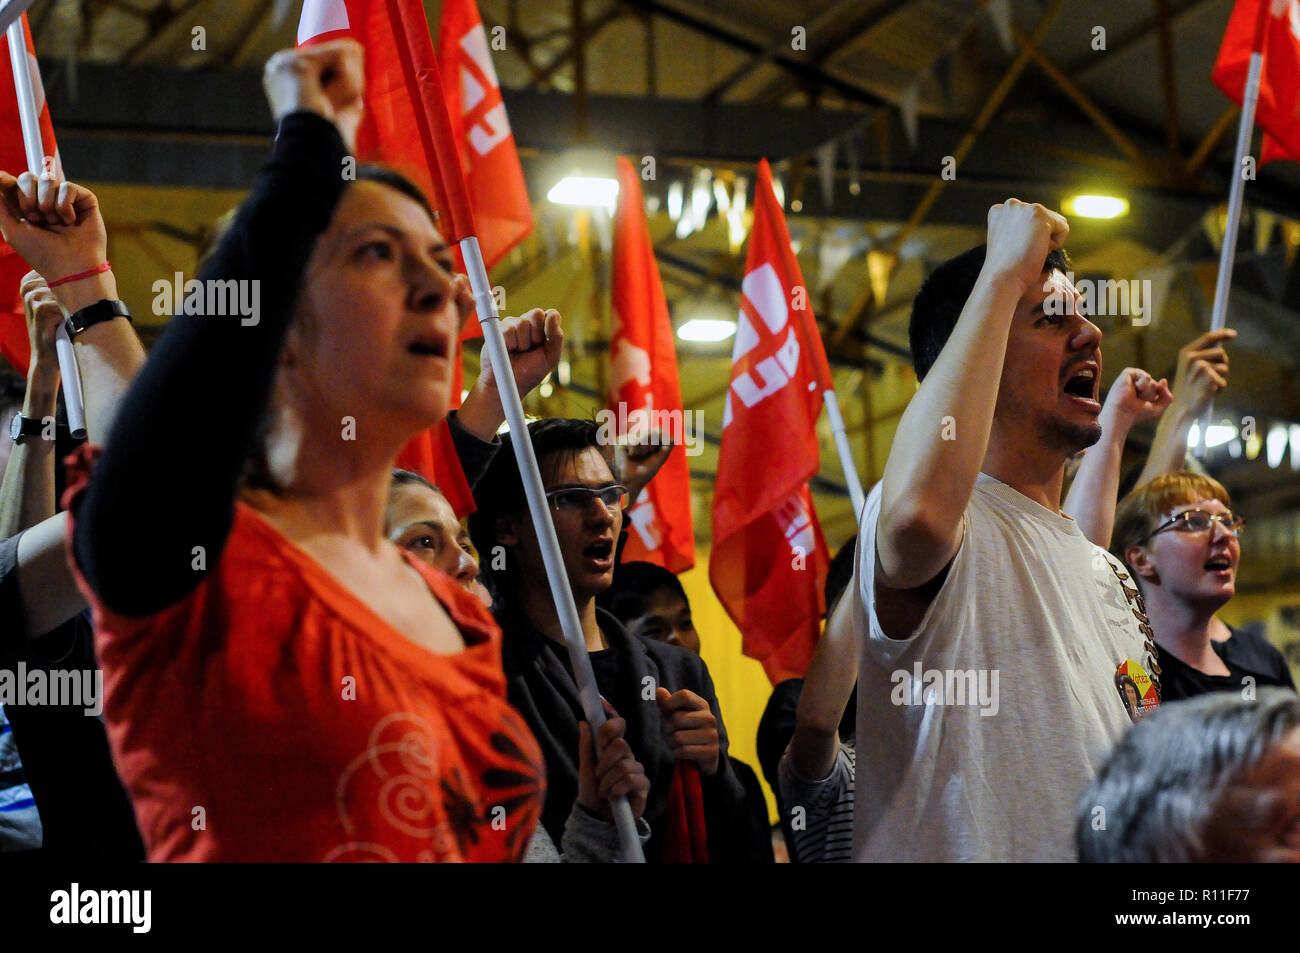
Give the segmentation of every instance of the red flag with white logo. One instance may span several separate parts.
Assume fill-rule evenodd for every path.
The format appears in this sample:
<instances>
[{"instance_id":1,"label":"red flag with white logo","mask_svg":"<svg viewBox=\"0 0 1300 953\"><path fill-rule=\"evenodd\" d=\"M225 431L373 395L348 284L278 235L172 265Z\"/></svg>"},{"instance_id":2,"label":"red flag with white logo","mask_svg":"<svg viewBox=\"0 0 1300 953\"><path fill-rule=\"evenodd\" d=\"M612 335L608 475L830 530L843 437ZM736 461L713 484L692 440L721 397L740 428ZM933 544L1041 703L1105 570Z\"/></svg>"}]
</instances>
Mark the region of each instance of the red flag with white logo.
<instances>
[{"instance_id":1,"label":"red flag with white logo","mask_svg":"<svg viewBox=\"0 0 1300 953\"><path fill-rule=\"evenodd\" d=\"M20 291L21 278L32 269L14 250L0 239L0 353L21 373L26 374L30 358L30 350ZM4 33L0 31L0 169L16 176L25 171L29 171L7 39ZM41 80L31 36L24 13L23 22L27 45L27 59L40 120L43 153L46 166L61 175L54 131ZM65 276L47 276L50 281Z\"/></svg>"},{"instance_id":2,"label":"red flag with white logo","mask_svg":"<svg viewBox=\"0 0 1300 953\"><path fill-rule=\"evenodd\" d=\"M807 484L820 467L816 424L829 374L804 285L766 160L760 163L738 325L733 348L731 381L726 400L713 507L713 548L709 563L712 587L742 633L745 653L761 661L772 683L804 675L815 647L824 606L823 586L829 559Z\"/></svg>"},{"instance_id":3,"label":"red flag with white logo","mask_svg":"<svg viewBox=\"0 0 1300 953\"><path fill-rule=\"evenodd\" d=\"M440 69L446 80L444 93L471 201L480 245L486 266L490 269L533 230L534 221L524 178L491 55L491 48L474 0L445 0L439 23L437 51Z\"/></svg>"},{"instance_id":4,"label":"red flag with white logo","mask_svg":"<svg viewBox=\"0 0 1300 953\"><path fill-rule=\"evenodd\" d=\"M663 466L629 509L630 535L622 553L624 561L649 561L677 574L694 566L694 536L690 500L690 480L686 449L686 420L683 412L673 333L645 214L640 180L629 161L619 156L617 163L620 191L613 236L612 291L614 323L610 349L611 363L609 402L616 433L637 442L657 433L650 441L667 438L675 444Z\"/></svg>"},{"instance_id":5,"label":"red flag with white logo","mask_svg":"<svg viewBox=\"0 0 1300 953\"><path fill-rule=\"evenodd\" d=\"M305 0L298 30L298 46L308 46L337 39L355 38L365 51L364 116L357 135L356 151L359 162L378 161L401 172L422 188L439 215L438 229L449 243L477 234L468 191L465 183L424 7L420 0ZM414 470L439 485L459 516L474 510L474 504L444 423L414 438L398 457L398 465ZM450 407L459 406L460 396L458 385L450 396Z\"/></svg>"},{"instance_id":6,"label":"red flag with white logo","mask_svg":"<svg viewBox=\"0 0 1300 953\"><path fill-rule=\"evenodd\" d=\"M1212 73L1212 81L1231 99L1240 105L1243 100L1251 55L1256 49L1263 52L1263 61L1255 121L1266 133L1263 161L1300 156L1300 0L1238 0L1233 9Z\"/></svg>"}]
</instances>

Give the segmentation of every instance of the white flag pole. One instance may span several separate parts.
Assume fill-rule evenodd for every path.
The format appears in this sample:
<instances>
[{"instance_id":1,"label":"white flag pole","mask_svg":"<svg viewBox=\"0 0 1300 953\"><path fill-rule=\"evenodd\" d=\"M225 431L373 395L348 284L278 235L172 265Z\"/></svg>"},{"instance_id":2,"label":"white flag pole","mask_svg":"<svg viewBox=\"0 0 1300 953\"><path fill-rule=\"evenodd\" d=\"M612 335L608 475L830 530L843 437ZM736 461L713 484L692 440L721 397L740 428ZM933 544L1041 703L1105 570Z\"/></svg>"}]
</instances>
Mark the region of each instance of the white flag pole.
<instances>
[{"instance_id":1,"label":"white flag pole","mask_svg":"<svg viewBox=\"0 0 1300 953\"><path fill-rule=\"evenodd\" d=\"M1257 50L1252 52L1243 100L1232 175L1225 233L1222 244L1210 330L1217 331L1225 326L1243 199L1245 180L1243 173L1243 163L1249 149L1254 127L1254 118L1258 99L1263 60L1263 52ZM1194 450L1198 457L1203 457L1207 448L1208 430L1213 413L1213 400L1199 422L1198 437Z\"/></svg>"},{"instance_id":2,"label":"white flag pole","mask_svg":"<svg viewBox=\"0 0 1300 953\"><path fill-rule=\"evenodd\" d=\"M39 178L45 169L45 158L37 108L28 63L25 33L21 17L9 25L6 32L29 172ZM61 325L57 331L56 348L70 431L75 438L82 439L86 436L83 394L73 346L65 328Z\"/></svg>"},{"instance_id":3,"label":"white flag pole","mask_svg":"<svg viewBox=\"0 0 1300 953\"><path fill-rule=\"evenodd\" d=\"M568 580L535 455L529 438L521 401L512 371L496 305L478 240L471 236L460 241L484 338L484 345L502 402L526 496L586 719L594 735L606 720L572 593ZM645 862L633 815L626 796L621 796L610 803L626 862Z\"/></svg>"},{"instance_id":4,"label":"white flag pole","mask_svg":"<svg viewBox=\"0 0 1300 953\"><path fill-rule=\"evenodd\" d=\"M847 486L854 512L855 519L860 529L865 500L863 488L856 468L843 419L840 411L836 394L833 388L827 388L823 393L823 400L828 416L841 464L842 472Z\"/></svg>"}]
</instances>

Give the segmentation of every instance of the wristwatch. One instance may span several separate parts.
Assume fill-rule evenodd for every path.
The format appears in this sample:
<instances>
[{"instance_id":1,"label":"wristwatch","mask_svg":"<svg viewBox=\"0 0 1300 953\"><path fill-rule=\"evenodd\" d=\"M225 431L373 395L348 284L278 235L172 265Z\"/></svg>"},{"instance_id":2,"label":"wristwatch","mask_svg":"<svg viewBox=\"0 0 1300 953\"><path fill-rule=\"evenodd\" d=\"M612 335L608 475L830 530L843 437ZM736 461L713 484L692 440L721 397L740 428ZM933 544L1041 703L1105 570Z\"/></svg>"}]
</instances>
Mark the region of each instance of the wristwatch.
<instances>
[{"instance_id":1,"label":"wristwatch","mask_svg":"<svg viewBox=\"0 0 1300 953\"><path fill-rule=\"evenodd\" d=\"M11 421L9 431L14 444L19 445L23 444L26 440L40 436L42 431L42 421L38 419L25 417L21 411L15 413Z\"/></svg>"},{"instance_id":2,"label":"wristwatch","mask_svg":"<svg viewBox=\"0 0 1300 953\"><path fill-rule=\"evenodd\" d=\"M74 339L89 327L119 317L124 317L131 321L130 311L122 301L103 299L69 315L64 323L70 339Z\"/></svg>"}]
</instances>

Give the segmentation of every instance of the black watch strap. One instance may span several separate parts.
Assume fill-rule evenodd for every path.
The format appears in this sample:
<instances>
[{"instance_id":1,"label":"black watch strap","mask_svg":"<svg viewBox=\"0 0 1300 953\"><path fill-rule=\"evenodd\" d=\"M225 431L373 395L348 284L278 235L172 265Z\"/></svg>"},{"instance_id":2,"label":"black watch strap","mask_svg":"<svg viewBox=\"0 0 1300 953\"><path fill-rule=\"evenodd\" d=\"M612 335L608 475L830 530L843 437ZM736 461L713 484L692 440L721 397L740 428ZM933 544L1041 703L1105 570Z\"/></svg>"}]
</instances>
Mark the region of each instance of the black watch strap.
<instances>
[{"instance_id":1,"label":"black watch strap","mask_svg":"<svg viewBox=\"0 0 1300 953\"><path fill-rule=\"evenodd\" d=\"M69 315L66 321L66 327L69 337L74 339L89 327L119 317L124 317L131 321L131 315L125 303L117 300L103 299Z\"/></svg>"}]
</instances>

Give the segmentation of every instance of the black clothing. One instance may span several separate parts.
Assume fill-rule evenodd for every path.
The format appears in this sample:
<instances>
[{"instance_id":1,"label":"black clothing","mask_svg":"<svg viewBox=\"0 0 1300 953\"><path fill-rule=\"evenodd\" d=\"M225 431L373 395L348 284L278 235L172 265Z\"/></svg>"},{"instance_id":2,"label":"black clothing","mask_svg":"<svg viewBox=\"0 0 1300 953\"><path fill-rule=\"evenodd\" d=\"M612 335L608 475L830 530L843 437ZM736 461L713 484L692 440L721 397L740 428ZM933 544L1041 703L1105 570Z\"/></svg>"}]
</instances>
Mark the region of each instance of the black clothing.
<instances>
[{"instance_id":1,"label":"black clothing","mask_svg":"<svg viewBox=\"0 0 1300 953\"><path fill-rule=\"evenodd\" d=\"M1229 627L1233 635L1225 642L1210 641L1211 647L1230 671L1226 676L1206 674L1186 664L1163 647L1159 647L1157 660L1161 670L1161 702L1170 702L1218 691L1242 692L1250 683L1246 679L1253 679L1253 687L1278 686L1294 689L1292 678L1280 653L1260 637Z\"/></svg>"},{"instance_id":2,"label":"black clothing","mask_svg":"<svg viewBox=\"0 0 1300 953\"><path fill-rule=\"evenodd\" d=\"M800 862L795 849L795 841L790 826L790 814L781 799L778 772L778 766L794 734L798 701L804 684L804 678L791 678L778 683L773 689L759 723L757 738L757 748L761 770L776 800L779 819L790 861L794 863Z\"/></svg>"},{"instance_id":3,"label":"black clothing","mask_svg":"<svg viewBox=\"0 0 1300 953\"><path fill-rule=\"evenodd\" d=\"M130 801L116 773L101 718L84 713L88 705L55 705L47 704L5 704L5 709L41 821L44 836L40 855L87 858L111 862L143 862L145 855ZM18 586L17 549L21 534L0 542L0 669L18 673L20 661L28 674L34 671L83 673L97 670L91 626L82 614L38 639L27 639Z\"/></svg>"},{"instance_id":4,"label":"black clothing","mask_svg":"<svg viewBox=\"0 0 1300 953\"><path fill-rule=\"evenodd\" d=\"M497 453L503 446L501 439L495 435L491 442L486 442L464 429L459 422L457 410L451 410L448 415L448 426L459 462L468 486L472 492L486 473Z\"/></svg>"},{"instance_id":5,"label":"black clothing","mask_svg":"<svg viewBox=\"0 0 1300 953\"><path fill-rule=\"evenodd\" d=\"M685 648L643 640L629 634L614 616L598 609L597 616L610 648L591 655L599 690L627 723L626 739L652 785L644 814L653 832L645 851L648 862L658 861L662 847L665 817L675 759L664 736L654 689L661 686L671 692L687 689L705 698L718 721L721 753L719 771L711 778L701 776L710 861L745 862L758 859L747 841L745 791L726 758L727 736L708 670L700 658ZM559 837L578 794L579 723L585 718L564 647L543 636L521 613L499 604L494 610L503 630L503 652L509 702L523 715L540 744L547 764L547 790L542 822L554 840Z\"/></svg>"},{"instance_id":6,"label":"black clothing","mask_svg":"<svg viewBox=\"0 0 1300 953\"><path fill-rule=\"evenodd\" d=\"M1226 641L1213 643L1228 664L1236 665L1250 672L1264 673L1276 679L1276 683L1295 690L1295 685L1290 668L1280 650L1270 643L1251 625L1239 629L1229 626L1232 636Z\"/></svg>"},{"instance_id":7,"label":"black clothing","mask_svg":"<svg viewBox=\"0 0 1300 953\"><path fill-rule=\"evenodd\" d=\"M76 503L75 558L87 581L104 605L123 615L143 618L179 601L217 564L233 521L234 506L249 453L254 448L271 395L276 368L312 248L329 223L347 184L341 172L347 151L333 123L306 111L284 117L270 157L259 173L246 200L198 280L260 281L260 312L254 325L241 315L175 315L124 398L91 481ZM195 546L203 546L207 571L194 570Z\"/></svg>"},{"instance_id":8,"label":"black clothing","mask_svg":"<svg viewBox=\"0 0 1300 953\"><path fill-rule=\"evenodd\" d=\"M775 856L772 845L772 829L768 817L767 803L762 791L758 777L749 765L728 755L727 759L732 771L736 776L745 792L747 811L746 821L747 825L746 843L751 845L750 862L765 863L775 863Z\"/></svg>"}]
</instances>

